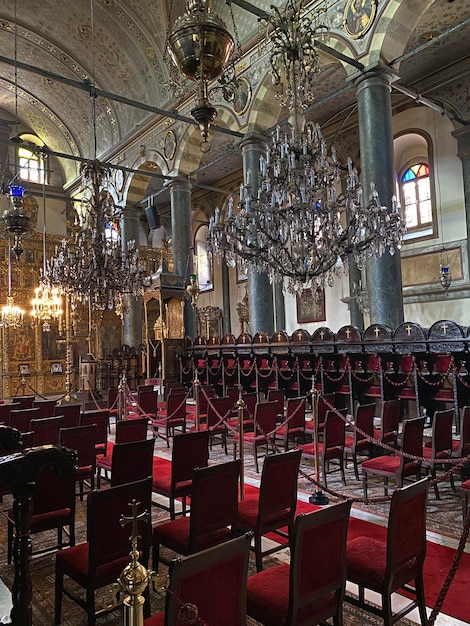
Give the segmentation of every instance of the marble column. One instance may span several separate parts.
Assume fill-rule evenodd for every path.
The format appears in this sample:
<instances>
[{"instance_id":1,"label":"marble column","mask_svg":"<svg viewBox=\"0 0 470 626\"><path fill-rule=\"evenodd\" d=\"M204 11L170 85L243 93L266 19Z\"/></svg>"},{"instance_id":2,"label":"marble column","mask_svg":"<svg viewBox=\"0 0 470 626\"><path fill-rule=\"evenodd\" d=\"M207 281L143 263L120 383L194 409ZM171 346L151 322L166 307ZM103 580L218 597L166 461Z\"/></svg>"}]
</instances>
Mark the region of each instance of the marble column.
<instances>
[{"instance_id":1,"label":"marble column","mask_svg":"<svg viewBox=\"0 0 470 626\"><path fill-rule=\"evenodd\" d=\"M469 266L470 265L470 126L465 126L451 133L457 139L458 149L458 155L461 160L463 175L464 197L465 203L466 225L467 249ZM470 266L468 270L470 276Z\"/></svg>"},{"instance_id":2,"label":"marble column","mask_svg":"<svg viewBox=\"0 0 470 626\"><path fill-rule=\"evenodd\" d=\"M179 276L185 278L185 288L189 281L190 275L193 269L193 254L194 252L191 219L191 187L188 179L181 177L176 177L168 183L170 191L172 232L172 243L174 263L174 273ZM197 332L196 319L196 315L195 311L188 300L184 301L184 319L185 335L195 339Z\"/></svg>"},{"instance_id":3,"label":"marble column","mask_svg":"<svg viewBox=\"0 0 470 626\"><path fill-rule=\"evenodd\" d=\"M224 261L221 265L222 281L222 309L223 313L222 322L222 331L223 335L231 333L231 322L230 299L230 293L229 270L227 265Z\"/></svg>"},{"instance_id":4,"label":"marble column","mask_svg":"<svg viewBox=\"0 0 470 626\"><path fill-rule=\"evenodd\" d=\"M394 179L392 114L391 109L391 82L396 78L389 69L379 64L354 75L352 79L356 88L358 106L360 153L361 157L360 168L365 203L370 196L370 183L374 182L382 204L391 208L391 198L395 194ZM380 259L372 258L367 262L367 285L370 303L370 324L380 323L394 329L404 321L400 255L397 251L393 256L387 251Z\"/></svg>"},{"instance_id":5,"label":"marble column","mask_svg":"<svg viewBox=\"0 0 470 626\"><path fill-rule=\"evenodd\" d=\"M138 347L142 342L142 297L135 298L132 294L125 297L125 309L123 319L123 343L132 347ZM126 208L122 210L121 219L121 238L123 251L127 248L127 243L133 240L138 247L139 239L139 217L136 209L132 208Z\"/></svg>"},{"instance_id":6,"label":"marble column","mask_svg":"<svg viewBox=\"0 0 470 626\"><path fill-rule=\"evenodd\" d=\"M253 266L249 266L247 276L248 276L247 287L249 306L249 316L250 332L252 336L259 331L264 331L270 336L274 333L274 316L272 287L267 274L257 272ZM242 152L245 181L247 180L247 173L250 172L249 176L253 191L256 193L259 185L259 156L266 153L266 139L259 135L253 133L245 137L240 144Z\"/></svg>"},{"instance_id":7,"label":"marble column","mask_svg":"<svg viewBox=\"0 0 470 626\"><path fill-rule=\"evenodd\" d=\"M274 331L281 330L285 330L286 326L285 305L285 301L282 282L278 282L273 285L274 308L275 324Z\"/></svg>"}]
</instances>

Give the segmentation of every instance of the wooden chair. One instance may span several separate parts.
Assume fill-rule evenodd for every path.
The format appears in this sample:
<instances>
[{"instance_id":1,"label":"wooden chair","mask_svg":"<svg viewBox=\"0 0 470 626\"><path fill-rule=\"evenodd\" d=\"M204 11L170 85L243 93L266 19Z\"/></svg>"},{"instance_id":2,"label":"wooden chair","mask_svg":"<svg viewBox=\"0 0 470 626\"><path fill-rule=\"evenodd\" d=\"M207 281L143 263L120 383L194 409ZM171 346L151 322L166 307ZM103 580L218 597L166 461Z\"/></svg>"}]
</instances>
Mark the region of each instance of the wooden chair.
<instances>
[{"instance_id":1,"label":"wooden chair","mask_svg":"<svg viewBox=\"0 0 470 626\"><path fill-rule=\"evenodd\" d=\"M208 404L207 411L207 416L205 422L200 425L200 430L209 430L209 446L211 450L214 443L215 438L219 437L218 443L224 447L225 454L227 454L227 425L221 420L228 417L229 411L229 402L227 397L220 397L218 398L211 398ZM198 427L195 425L190 428L190 432L194 432Z\"/></svg>"},{"instance_id":2,"label":"wooden chair","mask_svg":"<svg viewBox=\"0 0 470 626\"><path fill-rule=\"evenodd\" d=\"M426 508L429 485L429 481L425 479L393 492L389 516L387 535L383 540L372 538L368 536L359 536L347 543L347 580L359 586L359 598L347 597L348 601L382 617L385 624L391 625L402 618L413 609L418 606L421 626L427 624L423 579L423 567L426 551ZM413 594L415 598L397 613L392 615L391 594L402 589ZM381 597L381 604L380 608L365 601L364 592L366 588L377 592ZM415 585L412 589L408 583L414 580Z\"/></svg>"},{"instance_id":3,"label":"wooden chair","mask_svg":"<svg viewBox=\"0 0 470 626\"><path fill-rule=\"evenodd\" d=\"M32 554L40 554L62 548L67 545L75 546L75 521L76 503L75 494L75 481L73 475L60 476L51 468L46 467L40 473L36 479L32 496L32 514L30 524L30 532L34 534L57 529L57 541L56 545L46 547L40 550L34 550ZM8 564L12 562L14 535L13 508L7 512L8 528L8 553L7 558ZM69 542L64 542L63 536L65 527L68 527Z\"/></svg>"},{"instance_id":4,"label":"wooden chair","mask_svg":"<svg viewBox=\"0 0 470 626\"><path fill-rule=\"evenodd\" d=\"M277 421L277 414L278 404L274 400L273 402L265 402L256 404L254 419L254 431L244 433L243 437L245 445L250 445L253 449L253 453L255 462L256 472L259 473L258 455L257 452L258 448L264 446L265 448L265 454L267 457L269 450L269 446L274 444L275 432ZM233 438L234 450L234 458L236 458L237 450L237 446L240 436L236 433Z\"/></svg>"},{"instance_id":5,"label":"wooden chair","mask_svg":"<svg viewBox=\"0 0 470 626\"><path fill-rule=\"evenodd\" d=\"M144 440L115 444L113 448L110 482L112 487L126 483L142 480L152 475L153 467L154 439L144 439Z\"/></svg>"},{"instance_id":6,"label":"wooden chair","mask_svg":"<svg viewBox=\"0 0 470 626\"><path fill-rule=\"evenodd\" d=\"M381 421L380 429L376 429L374 433L374 438L378 440L382 443L396 448L398 444L398 437L401 406L401 402L399 399L383 400L380 419Z\"/></svg>"},{"instance_id":7,"label":"wooden chair","mask_svg":"<svg viewBox=\"0 0 470 626\"><path fill-rule=\"evenodd\" d=\"M297 494L298 474L301 455L301 450L291 450L291 451L268 456L265 460L263 467L259 491L252 495L247 496L238 504L239 529L243 531L252 531L254 535L254 548L257 571L262 571L262 558L286 547L286 544L279 544L263 552L262 547L262 537L271 531L290 540L292 536L292 529L297 503ZM288 535L279 529L288 527Z\"/></svg>"},{"instance_id":8,"label":"wooden chair","mask_svg":"<svg viewBox=\"0 0 470 626\"><path fill-rule=\"evenodd\" d=\"M137 395L138 413L143 417L156 419L157 415L158 408L157 407L158 397L158 393L154 391L152 386L152 389L147 389L139 390Z\"/></svg>"},{"instance_id":9,"label":"wooden chair","mask_svg":"<svg viewBox=\"0 0 470 626\"><path fill-rule=\"evenodd\" d=\"M52 417L55 415L55 407L58 402L54 399L34 399L32 408L39 408L39 418Z\"/></svg>"},{"instance_id":10,"label":"wooden chair","mask_svg":"<svg viewBox=\"0 0 470 626\"><path fill-rule=\"evenodd\" d=\"M95 606L95 590L115 582L129 562L130 543L129 539L130 531L129 526L121 524L121 517L132 513L129 506L132 501L140 503L139 512L151 510L151 478L135 483L129 483L103 490L90 492L87 499L87 542L57 552L55 566L55 624L60 624L62 620L62 596L65 595L78 604L87 614L87 626L94 626L96 621ZM139 562L147 568L151 539L151 524L143 522L139 529L141 537L139 548L141 552ZM85 599L68 585L64 585L64 576L72 579L74 583L85 590ZM143 607L148 616L148 601Z\"/></svg>"},{"instance_id":11,"label":"wooden chair","mask_svg":"<svg viewBox=\"0 0 470 626\"><path fill-rule=\"evenodd\" d=\"M248 432L253 431L254 427L254 418L256 406L258 401L256 393L245 393L241 395L245 405L243 419L244 432ZM234 417L228 419L227 424L232 428L238 430L239 423L238 422L238 416L236 408ZM237 402L238 400L239 394L237 397Z\"/></svg>"},{"instance_id":12,"label":"wooden chair","mask_svg":"<svg viewBox=\"0 0 470 626\"><path fill-rule=\"evenodd\" d=\"M33 408L33 404L36 398L36 396L32 395L27 395L29 396L23 395L25 396L15 396L10 399L14 403L19 403L20 405L19 409L29 409Z\"/></svg>"},{"instance_id":13,"label":"wooden chair","mask_svg":"<svg viewBox=\"0 0 470 626\"><path fill-rule=\"evenodd\" d=\"M374 438L374 425L375 403L356 406L356 410L354 426L355 426L353 434L346 436L344 451L346 468L348 455L352 456L356 480L359 480L358 464L357 457L359 453L366 453L371 459L373 445L370 440Z\"/></svg>"},{"instance_id":14,"label":"wooden chair","mask_svg":"<svg viewBox=\"0 0 470 626\"><path fill-rule=\"evenodd\" d=\"M170 394L167 399L165 411L161 413L162 417L160 417L160 412L158 419L151 419L151 425L154 437L159 436L165 438L168 448L171 437L174 437L176 430L179 429L184 433L186 430L186 395L182 396ZM166 434L162 436L160 432L163 428Z\"/></svg>"},{"instance_id":15,"label":"wooden chair","mask_svg":"<svg viewBox=\"0 0 470 626\"><path fill-rule=\"evenodd\" d=\"M60 437L60 430L62 427L62 416L58 416L52 417L31 420L31 429L33 432L33 446L40 446L49 444L58 445Z\"/></svg>"},{"instance_id":16,"label":"wooden chair","mask_svg":"<svg viewBox=\"0 0 470 626\"><path fill-rule=\"evenodd\" d=\"M147 439L148 420L144 416L144 418L131 419L127 420L117 420L115 426L115 444L126 443ZM111 471L112 461L112 448L110 454L109 452L106 456L97 458L97 488L100 488L101 473L104 472L105 477ZM109 443L108 446L108 451L113 444Z\"/></svg>"},{"instance_id":17,"label":"wooden chair","mask_svg":"<svg viewBox=\"0 0 470 626\"><path fill-rule=\"evenodd\" d=\"M96 424L90 424L60 430L60 443L65 447L76 451L77 457L77 468L74 474L75 480L79 485L80 500L83 500L84 490L84 481L88 480L90 483L90 490L94 490L95 484L96 460L95 444Z\"/></svg>"},{"instance_id":18,"label":"wooden chair","mask_svg":"<svg viewBox=\"0 0 470 626\"><path fill-rule=\"evenodd\" d=\"M10 425L15 428L21 432L31 432L31 419L39 419L39 408L30 408L28 409L20 409L11 411L10 416Z\"/></svg>"},{"instance_id":19,"label":"wooden chair","mask_svg":"<svg viewBox=\"0 0 470 626\"><path fill-rule=\"evenodd\" d=\"M435 411L433 419L432 429L431 446L424 446L422 450L422 456L428 460L422 462L422 467L431 471L431 475L433 479L437 478L436 471L436 466L441 465L438 459L448 459L451 457L453 440L452 437L452 432L454 416L454 409L440 411ZM436 499L440 499L438 484L436 480L433 481L433 486ZM451 483L454 489L453 478L452 473L450 476ZM448 468L447 464L444 468Z\"/></svg>"},{"instance_id":20,"label":"wooden chair","mask_svg":"<svg viewBox=\"0 0 470 626\"><path fill-rule=\"evenodd\" d=\"M282 440L285 449L287 452L289 445L289 441L294 441L294 445L298 445L299 441L305 442L305 435L306 421L305 417L306 407L306 397L296 397L287 399L285 423L276 429L276 439Z\"/></svg>"},{"instance_id":21,"label":"wooden chair","mask_svg":"<svg viewBox=\"0 0 470 626\"><path fill-rule=\"evenodd\" d=\"M388 482L390 478L395 480L398 488L402 488L404 479L409 476L415 475L417 480L420 478L421 468L421 461L405 457L403 453L413 456L422 457L423 441L424 417L409 419L404 421L401 439L401 453L395 456L385 455L380 456L364 461L361 465L363 479L364 497L367 498L368 490L368 481L369 475L375 475L383 478L384 482L384 493L388 496Z\"/></svg>"},{"instance_id":22,"label":"wooden chair","mask_svg":"<svg viewBox=\"0 0 470 626\"><path fill-rule=\"evenodd\" d=\"M92 425L96 425L95 436L95 452L97 456L106 456L107 452L109 425L109 411L106 409L94 410L81 412L80 419L80 426Z\"/></svg>"},{"instance_id":23,"label":"wooden chair","mask_svg":"<svg viewBox=\"0 0 470 626\"><path fill-rule=\"evenodd\" d=\"M187 556L199 551L219 544L236 536L238 525L238 485L241 461L237 460L219 464L200 469L194 470L191 493L191 509L189 517L181 517L162 524L157 524L153 530L153 569L158 572L158 562L169 563L160 555L160 546L164 546L176 553Z\"/></svg>"},{"instance_id":24,"label":"wooden chair","mask_svg":"<svg viewBox=\"0 0 470 626\"><path fill-rule=\"evenodd\" d=\"M327 508L297 516L294 524L290 563L285 563L267 569L249 577L247 584L247 614L260 623L268 626L290 626L296 624L321 624L331 617L335 626L342 625L342 605L345 591L346 577L346 542L351 502L344 502Z\"/></svg>"},{"instance_id":25,"label":"wooden chair","mask_svg":"<svg viewBox=\"0 0 470 626\"><path fill-rule=\"evenodd\" d=\"M203 431L180 434L174 437L172 449L172 460L169 468L166 464L167 471L153 472L152 491L169 499L169 507L158 502L154 504L169 512L172 520L176 518L175 507L176 498L182 498L182 516L186 515L186 501L191 492L194 469L207 467L209 453L208 449L209 441L209 431Z\"/></svg>"},{"instance_id":26,"label":"wooden chair","mask_svg":"<svg viewBox=\"0 0 470 626\"><path fill-rule=\"evenodd\" d=\"M337 460L341 475L343 484L346 484L345 480L344 459L345 433L345 422L341 415L346 415L346 409L336 409L327 411L324 424L323 435L323 441L318 443L318 447L319 461L322 468L322 474L325 486L327 486L327 475L329 471L330 461ZM303 458L314 459L315 455L314 443L310 443L299 446Z\"/></svg>"},{"instance_id":27,"label":"wooden chair","mask_svg":"<svg viewBox=\"0 0 470 626\"><path fill-rule=\"evenodd\" d=\"M319 396L318 403L318 434L320 438L323 436L324 425L327 412L330 410L329 405L335 407L335 393L330 393ZM313 420L309 420L306 424L305 432L306 436L309 436L313 438L313 426L314 428Z\"/></svg>"},{"instance_id":28,"label":"wooden chair","mask_svg":"<svg viewBox=\"0 0 470 626\"><path fill-rule=\"evenodd\" d=\"M20 403L5 403L0 405L0 422L6 426L11 426L11 411L20 409Z\"/></svg>"},{"instance_id":29,"label":"wooden chair","mask_svg":"<svg viewBox=\"0 0 470 626\"><path fill-rule=\"evenodd\" d=\"M62 428L67 428L79 426L80 420L81 404L73 404L63 403L54 407L54 416L62 416L63 420Z\"/></svg>"},{"instance_id":30,"label":"wooden chair","mask_svg":"<svg viewBox=\"0 0 470 626\"><path fill-rule=\"evenodd\" d=\"M283 389L269 389L267 395L267 401L272 401L277 403L277 421L282 422L284 419L285 405L284 407L285 399L285 393Z\"/></svg>"},{"instance_id":31,"label":"wooden chair","mask_svg":"<svg viewBox=\"0 0 470 626\"><path fill-rule=\"evenodd\" d=\"M171 626L181 623L181 604L190 603L197 607L199 621L205 624L218 624L226 626L238 626L246 624L246 590L251 534L246 534L183 559L176 559L171 562L169 572L169 589L166 595L165 612L157 614L145 620L144 626Z\"/></svg>"}]
</instances>

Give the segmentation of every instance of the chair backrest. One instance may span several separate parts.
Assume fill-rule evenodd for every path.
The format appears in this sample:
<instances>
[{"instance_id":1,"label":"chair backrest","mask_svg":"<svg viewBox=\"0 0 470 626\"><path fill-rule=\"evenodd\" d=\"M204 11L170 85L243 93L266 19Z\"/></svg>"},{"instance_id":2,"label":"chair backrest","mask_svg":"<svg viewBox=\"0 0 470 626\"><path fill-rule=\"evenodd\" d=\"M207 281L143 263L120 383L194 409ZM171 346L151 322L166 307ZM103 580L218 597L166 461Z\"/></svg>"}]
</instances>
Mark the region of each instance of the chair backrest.
<instances>
[{"instance_id":1,"label":"chair backrest","mask_svg":"<svg viewBox=\"0 0 470 626\"><path fill-rule=\"evenodd\" d=\"M241 460L232 461L194 470L191 495L190 530L189 546L191 552L196 551L200 542L208 535L229 527L235 537L238 525L238 484L240 472Z\"/></svg>"},{"instance_id":2,"label":"chair backrest","mask_svg":"<svg viewBox=\"0 0 470 626\"><path fill-rule=\"evenodd\" d=\"M325 418L325 424L323 434L323 445L325 450L335 447L339 447L344 448L345 444L345 422L340 415L346 416L346 409L336 409L327 411Z\"/></svg>"},{"instance_id":3,"label":"chair backrest","mask_svg":"<svg viewBox=\"0 0 470 626\"><path fill-rule=\"evenodd\" d=\"M49 444L56 445L59 443L60 435L60 430L62 426L62 416L56 416L54 417L50 417L31 420L31 429L34 433L33 438L33 446L40 446Z\"/></svg>"},{"instance_id":4,"label":"chair backrest","mask_svg":"<svg viewBox=\"0 0 470 626\"><path fill-rule=\"evenodd\" d=\"M220 420L225 417L226 417L229 410L229 399L224 396L216 398L211 398L208 404L207 413L207 423L209 427L218 426L222 426L225 424Z\"/></svg>"},{"instance_id":5,"label":"chair backrest","mask_svg":"<svg viewBox=\"0 0 470 626\"><path fill-rule=\"evenodd\" d=\"M426 509L429 486L429 480L426 478L403 488L395 490L392 496L388 525L387 542L387 554L386 573L390 579L406 565L407 582L413 578L415 572L422 568L426 552Z\"/></svg>"},{"instance_id":6,"label":"chair backrest","mask_svg":"<svg viewBox=\"0 0 470 626\"><path fill-rule=\"evenodd\" d=\"M276 454L269 455L265 458L263 466L260 485L258 511L258 524L262 527L264 523L272 523L273 518L281 521L285 521L283 525L289 525L293 521L297 504L298 474L302 450L298 449Z\"/></svg>"},{"instance_id":7,"label":"chair backrest","mask_svg":"<svg viewBox=\"0 0 470 626\"><path fill-rule=\"evenodd\" d=\"M360 430L367 434L370 438L374 438L374 425L375 403L370 403L372 404L358 405L356 409L355 422L355 426ZM354 431L354 436L356 441L367 440L356 428Z\"/></svg>"},{"instance_id":8,"label":"chair backrest","mask_svg":"<svg viewBox=\"0 0 470 626\"><path fill-rule=\"evenodd\" d=\"M69 404L65 403L60 405L56 405L54 409L54 415L63 417L62 427L67 428L79 426L80 420L81 404Z\"/></svg>"},{"instance_id":9,"label":"chair backrest","mask_svg":"<svg viewBox=\"0 0 470 626\"><path fill-rule=\"evenodd\" d=\"M445 456L450 457L452 449L452 431L454 416L454 409L447 409L449 410L435 411L433 419L432 434L432 458L444 457Z\"/></svg>"},{"instance_id":10,"label":"chair backrest","mask_svg":"<svg viewBox=\"0 0 470 626\"><path fill-rule=\"evenodd\" d=\"M101 446L104 454L106 457L107 448L109 425L109 409L104 409L102 410L94 410L82 412L80 416L80 425L96 425L95 436L95 446Z\"/></svg>"},{"instance_id":11,"label":"chair backrest","mask_svg":"<svg viewBox=\"0 0 470 626\"><path fill-rule=\"evenodd\" d=\"M328 404L335 407L335 396L334 392L329 394L325 394L319 397L318 402L318 425L323 424L325 421L327 411L330 410Z\"/></svg>"},{"instance_id":12,"label":"chair backrest","mask_svg":"<svg viewBox=\"0 0 470 626\"><path fill-rule=\"evenodd\" d=\"M285 393L283 389L268 389L267 400L269 401L273 401L277 403L277 414L284 416L284 409Z\"/></svg>"},{"instance_id":13,"label":"chair backrest","mask_svg":"<svg viewBox=\"0 0 470 626\"><path fill-rule=\"evenodd\" d=\"M142 440L147 438L148 421L147 418L136 418L138 419L116 420L115 437L115 442L116 444Z\"/></svg>"},{"instance_id":14,"label":"chair backrest","mask_svg":"<svg viewBox=\"0 0 470 626\"><path fill-rule=\"evenodd\" d=\"M422 457L423 437L424 426L425 418L420 417L409 419L404 421L403 425L401 443L401 448L404 453L415 456ZM409 463L410 459L407 459L401 455L402 463L403 464Z\"/></svg>"},{"instance_id":15,"label":"chair backrest","mask_svg":"<svg viewBox=\"0 0 470 626\"><path fill-rule=\"evenodd\" d=\"M157 412L158 397L158 393L152 389L148 390L140 390L138 393L138 401L137 399L139 410L144 414L155 415Z\"/></svg>"},{"instance_id":16,"label":"chair backrest","mask_svg":"<svg viewBox=\"0 0 470 626\"><path fill-rule=\"evenodd\" d=\"M211 386L203 386L199 391L198 397L199 409L199 414L207 414L208 410L208 398L212 398L215 397L215 389Z\"/></svg>"},{"instance_id":17,"label":"chair backrest","mask_svg":"<svg viewBox=\"0 0 470 626\"><path fill-rule=\"evenodd\" d=\"M256 434L267 435L276 429L278 403L275 401L269 402L257 403L255 410L255 416Z\"/></svg>"},{"instance_id":18,"label":"chair backrest","mask_svg":"<svg viewBox=\"0 0 470 626\"><path fill-rule=\"evenodd\" d=\"M118 400L119 388L115 387L108 389L108 393L107 406L108 410L112 411L117 410L118 406Z\"/></svg>"},{"instance_id":19,"label":"chair backrest","mask_svg":"<svg viewBox=\"0 0 470 626\"><path fill-rule=\"evenodd\" d=\"M209 431L200 431L181 434L177 434L173 439L172 460L172 482L173 488L177 483L192 480L195 469L207 467L209 455Z\"/></svg>"},{"instance_id":20,"label":"chair backrest","mask_svg":"<svg viewBox=\"0 0 470 626\"><path fill-rule=\"evenodd\" d=\"M128 524L123 526L120 521L123 515L131 517L132 511L129 505L134 500L140 504L138 512L148 511L151 515L151 508L152 480L149 478L142 481L120 485L106 489L92 491L87 498L87 540L89 544L89 576L93 578L96 570L99 566L127 556L130 551L130 541L131 529ZM139 560L145 567L148 562L148 558L151 541L151 523L143 521L139 526L141 556Z\"/></svg>"},{"instance_id":21,"label":"chair backrest","mask_svg":"<svg viewBox=\"0 0 470 626\"><path fill-rule=\"evenodd\" d=\"M96 427L93 423L86 425L62 429L60 431L60 442L64 447L75 450L77 454L77 467L95 467L96 463L95 441Z\"/></svg>"},{"instance_id":22,"label":"chair backrest","mask_svg":"<svg viewBox=\"0 0 470 626\"><path fill-rule=\"evenodd\" d=\"M461 421L460 442L458 452L458 456L462 457L466 456L470 454L470 406L465 406L462 410L461 417Z\"/></svg>"},{"instance_id":23,"label":"chair backrest","mask_svg":"<svg viewBox=\"0 0 470 626\"><path fill-rule=\"evenodd\" d=\"M382 405L381 424L381 437L382 441L396 441L398 434L400 415L400 411L401 403L400 399L393 399L389 400L385 400Z\"/></svg>"},{"instance_id":24,"label":"chair backrest","mask_svg":"<svg viewBox=\"0 0 470 626\"><path fill-rule=\"evenodd\" d=\"M20 409L11 411L10 416L10 424L12 427L17 429L21 432L27 432L31 431L31 420L39 418L39 408L30 408L28 409Z\"/></svg>"},{"instance_id":25,"label":"chair backrest","mask_svg":"<svg viewBox=\"0 0 470 626\"><path fill-rule=\"evenodd\" d=\"M287 425L289 429L296 428L303 428L305 425L306 397L296 397L294 398L290 398L287 400L286 413L286 417Z\"/></svg>"},{"instance_id":26,"label":"chair backrest","mask_svg":"<svg viewBox=\"0 0 470 626\"><path fill-rule=\"evenodd\" d=\"M181 602L197 605L199 619L206 624L224 624L224 626L239 626L246 623L246 589L251 537L251 532L233 539L183 559L175 559L171 562L169 572L170 580L169 591L166 595L165 626L180 624Z\"/></svg>"},{"instance_id":27,"label":"chair backrest","mask_svg":"<svg viewBox=\"0 0 470 626\"><path fill-rule=\"evenodd\" d=\"M257 395L256 393L247 393L242 396L244 402L246 406L244 410L244 420L254 419L255 412L256 406L258 402Z\"/></svg>"},{"instance_id":28,"label":"chair backrest","mask_svg":"<svg viewBox=\"0 0 470 626\"><path fill-rule=\"evenodd\" d=\"M238 409L237 408L236 404L239 398L240 392L239 388L235 386L231 386L226 388L225 394L228 399L229 407L229 409L233 412L234 412Z\"/></svg>"},{"instance_id":29,"label":"chair backrest","mask_svg":"<svg viewBox=\"0 0 470 626\"><path fill-rule=\"evenodd\" d=\"M186 414L186 394L182 395L175 395L171 394L167 397L166 404L167 417L173 419L180 419L185 418Z\"/></svg>"},{"instance_id":30,"label":"chair backrest","mask_svg":"<svg viewBox=\"0 0 470 626\"><path fill-rule=\"evenodd\" d=\"M171 382L165 382L164 386L165 396L166 398L172 391L173 390L181 390L185 392L186 392L185 388L184 387L180 382L173 381Z\"/></svg>"},{"instance_id":31,"label":"chair backrest","mask_svg":"<svg viewBox=\"0 0 470 626\"><path fill-rule=\"evenodd\" d=\"M110 482L111 486L116 486L121 484L143 480L149 476L152 476L153 468L153 457L155 438L116 444L114 444L112 452L111 477Z\"/></svg>"},{"instance_id":32,"label":"chair backrest","mask_svg":"<svg viewBox=\"0 0 470 626\"><path fill-rule=\"evenodd\" d=\"M6 426L10 426L11 422L11 410L17 410L21 407L19 403L6 403L4 404L0 404L0 422Z\"/></svg>"},{"instance_id":33,"label":"chair backrest","mask_svg":"<svg viewBox=\"0 0 470 626\"><path fill-rule=\"evenodd\" d=\"M39 408L39 418L53 417L55 414L54 410L57 402L53 399L48 399L46 400L34 400L32 408Z\"/></svg>"},{"instance_id":34,"label":"chair backrest","mask_svg":"<svg viewBox=\"0 0 470 626\"><path fill-rule=\"evenodd\" d=\"M63 475L58 475L51 467L46 467L42 469L35 482L32 498L32 511L33 515L39 515L69 508L72 519L75 514L76 499L75 494L75 480L73 474Z\"/></svg>"},{"instance_id":35,"label":"chair backrest","mask_svg":"<svg viewBox=\"0 0 470 626\"><path fill-rule=\"evenodd\" d=\"M334 599L330 598L329 603L332 608L327 617L340 609L343 600L346 581L346 544L351 502L347 501L307 514L300 514L295 520L291 550L289 592L289 605L285 624L298 624L302 615L302 623L308 623L308 617L318 616L319 605L315 600L334 593ZM309 604L313 614L309 614Z\"/></svg>"},{"instance_id":36,"label":"chair backrest","mask_svg":"<svg viewBox=\"0 0 470 626\"><path fill-rule=\"evenodd\" d=\"M33 408L33 404L35 399L35 395L31 395L27 396L15 396L11 398L12 402L21 404L19 408L24 409L28 409Z\"/></svg>"}]
</instances>

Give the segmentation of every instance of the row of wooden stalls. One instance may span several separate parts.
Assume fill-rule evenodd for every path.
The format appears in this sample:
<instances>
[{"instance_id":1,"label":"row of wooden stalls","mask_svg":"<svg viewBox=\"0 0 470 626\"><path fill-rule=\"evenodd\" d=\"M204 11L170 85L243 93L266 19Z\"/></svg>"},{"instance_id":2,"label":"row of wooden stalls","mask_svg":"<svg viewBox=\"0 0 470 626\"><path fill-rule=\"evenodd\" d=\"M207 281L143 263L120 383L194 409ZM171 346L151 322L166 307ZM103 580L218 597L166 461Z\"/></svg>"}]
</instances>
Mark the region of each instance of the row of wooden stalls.
<instances>
[{"instance_id":1,"label":"row of wooden stalls","mask_svg":"<svg viewBox=\"0 0 470 626\"><path fill-rule=\"evenodd\" d=\"M180 381L189 387L197 376L201 383L214 386L218 394L222 395L229 386L239 385L247 392L255 390L265 394L269 389L283 388L287 396L309 395L313 386L324 393L335 393L337 402L346 406L352 411L356 403L401 398L404 417L426 413L430 417L435 410L454 407L456 430L460 430L459 408L470 404L470 377L466 367L470 360L470 330L450 320L440 320L427 329L414 322L403 323L394 330L379 324L373 324L362 332L354 326L344 326L335 333L327 327L318 328L311 336L305 329L298 329L289 336L285 331L277 331L270 337L262 331L252 336L244 332L237 338L231 334L207 338L200 336L193 341L186 337L184 354L180 363Z\"/></svg>"}]
</instances>

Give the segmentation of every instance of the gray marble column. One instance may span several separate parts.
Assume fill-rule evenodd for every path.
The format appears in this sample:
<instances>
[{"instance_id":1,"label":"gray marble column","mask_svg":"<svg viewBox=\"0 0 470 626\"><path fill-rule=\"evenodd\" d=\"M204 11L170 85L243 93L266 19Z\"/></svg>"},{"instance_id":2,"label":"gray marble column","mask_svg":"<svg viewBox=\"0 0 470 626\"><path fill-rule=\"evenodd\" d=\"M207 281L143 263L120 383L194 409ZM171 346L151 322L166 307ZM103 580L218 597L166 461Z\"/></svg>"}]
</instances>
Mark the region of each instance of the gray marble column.
<instances>
[{"instance_id":1,"label":"gray marble column","mask_svg":"<svg viewBox=\"0 0 470 626\"><path fill-rule=\"evenodd\" d=\"M360 152L361 158L360 167L364 198L367 203L370 192L370 183L374 182L382 204L391 207L391 198L395 194L394 181L393 142L391 100L391 83L395 77L387 67L378 65L353 76L352 79L356 88L358 105ZM371 258L367 264L367 285L370 303L370 318L371 324L377 323L386 325L394 329L404 321L400 256L397 251L392 257L387 250L380 259Z\"/></svg>"},{"instance_id":2,"label":"gray marble column","mask_svg":"<svg viewBox=\"0 0 470 626\"><path fill-rule=\"evenodd\" d=\"M188 178L176 177L168 183L170 191L172 232L172 243L174 263L174 273L179 276L184 278L186 282L185 286L189 284L189 280L193 269L193 255L194 251L191 218L191 188ZM197 333L196 314L189 301L185 299L184 306L184 319L185 335L194 339Z\"/></svg>"},{"instance_id":3,"label":"gray marble column","mask_svg":"<svg viewBox=\"0 0 470 626\"><path fill-rule=\"evenodd\" d=\"M363 332L364 329L364 317L358 306L356 299L351 299L349 303L351 325L356 327ZM349 273L349 286L350 298L353 294L354 286L359 284L361 280L361 272L358 268L353 258L350 258Z\"/></svg>"},{"instance_id":4,"label":"gray marble column","mask_svg":"<svg viewBox=\"0 0 470 626\"><path fill-rule=\"evenodd\" d=\"M232 332L231 327L230 295L229 269L227 265L224 261L221 265L222 281L222 309L223 313L222 324L222 330L223 334L228 334Z\"/></svg>"},{"instance_id":5,"label":"gray marble column","mask_svg":"<svg viewBox=\"0 0 470 626\"><path fill-rule=\"evenodd\" d=\"M249 266L248 271L248 276L247 289L249 304L249 317L250 331L251 336L260 331L264 331L270 335L274 332L274 317L272 289L267 273L258 273L253 266ZM243 168L245 179L248 171L250 172L250 181L254 192L256 193L259 185L259 156L266 153L266 139L260 135L254 134L247 135L240 145L242 150L243 164Z\"/></svg>"},{"instance_id":6,"label":"gray marble column","mask_svg":"<svg viewBox=\"0 0 470 626\"><path fill-rule=\"evenodd\" d=\"M123 319L123 340L124 344L135 347L142 343L142 298L129 295L124 297L126 306ZM137 210L133 208L126 208L122 210L121 219L121 240L123 250L127 249L127 243L131 241L135 241L135 245L138 246L139 240L139 219Z\"/></svg>"},{"instance_id":7,"label":"gray marble column","mask_svg":"<svg viewBox=\"0 0 470 626\"><path fill-rule=\"evenodd\" d=\"M274 331L281 330L285 330L286 326L285 305L285 301L283 289L283 282L273 284L274 309L275 323Z\"/></svg>"},{"instance_id":8,"label":"gray marble column","mask_svg":"<svg viewBox=\"0 0 470 626\"><path fill-rule=\"evenodd\" d=\"M466 224L467 247L469 263L470 265L470 126L465 126L451 133L457 139L458 147L458 155L461 160L462 165L464 193L465 204ZM470 275L470 266L468 269Z\"/></svg>"}]
</instances>

